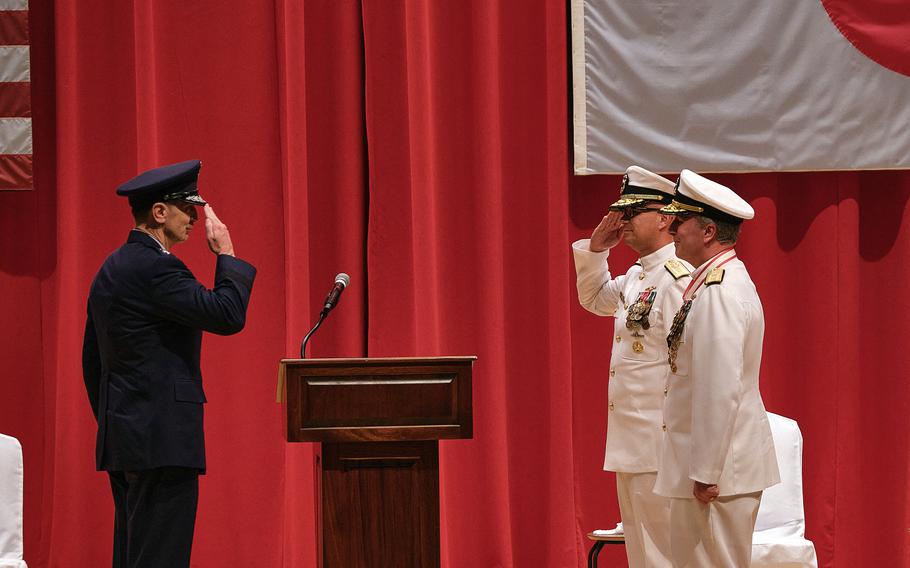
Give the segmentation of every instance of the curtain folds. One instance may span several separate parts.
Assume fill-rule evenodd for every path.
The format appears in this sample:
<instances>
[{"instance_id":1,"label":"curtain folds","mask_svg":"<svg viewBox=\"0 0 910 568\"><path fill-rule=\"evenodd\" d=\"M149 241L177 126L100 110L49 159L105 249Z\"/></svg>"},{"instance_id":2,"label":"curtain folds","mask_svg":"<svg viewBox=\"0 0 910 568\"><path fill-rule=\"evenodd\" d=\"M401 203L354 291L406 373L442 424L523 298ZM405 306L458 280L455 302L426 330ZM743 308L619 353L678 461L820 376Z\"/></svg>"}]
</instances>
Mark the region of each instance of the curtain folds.
<instances>
[{"instance_id":1,"label":"curtain folds","mask_svg":"<svg viewBox=\"0 0 910 568\"><path fill-rule=\"evenodd\" d=\"M314 446L286 443L284 410L274 402L277 361L294 356L337 272L350 273L352 285L309 346L311 357L475 355L474 438L440 443L443 566L453 568L584 566L586 532L618 521L613 475L601 471L612 321L590 315L577 305L569 242L589 234L619 189L619 177L571 178L565 5L555 0L437 2L430 0L111 2L84 0L32 5L36 191L0 194L0 361L6 375L0 405L0 431L21 439L26 462L26 560L32 568L105 566L110 559L112 505L106 476L93 471L94 423L80 377L81 338L88 285L106 255L124 241L131 226L128 209L112 190L141 169L190 158L203 159L200 191L229 226L239 255L259 268L245 331L233 337L205 336L203 350L209 471L203 480L193 560L196 566L308 567L316 565ZM908 480L910 385L905 379L908 300L900 288L910 250L906 219L910 174L901 172L716 175L747 198L757 209L738 247L763 300L767 324L762 383L767 409L798 420L804 436L807 528L823 566L910 566ZM212 282L214 260L199 233L174 250L203 282ZM611 265L624 269L635 260L626 248L611 255ZM603 563L622 563L622 550L603 552Z\"/></svg>"}]
</instances>

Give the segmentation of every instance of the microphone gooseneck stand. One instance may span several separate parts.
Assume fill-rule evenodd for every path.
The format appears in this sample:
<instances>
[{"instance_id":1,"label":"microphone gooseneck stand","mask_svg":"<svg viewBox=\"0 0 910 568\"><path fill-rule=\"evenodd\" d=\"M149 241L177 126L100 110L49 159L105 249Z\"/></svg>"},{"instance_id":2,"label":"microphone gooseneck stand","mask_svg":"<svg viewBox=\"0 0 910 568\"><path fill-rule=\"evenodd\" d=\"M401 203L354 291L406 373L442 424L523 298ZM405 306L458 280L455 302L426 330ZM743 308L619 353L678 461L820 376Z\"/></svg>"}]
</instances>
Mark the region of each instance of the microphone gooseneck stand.
<instances>
[{"instance_id":1,"label":"microphone gooseneck stand","mask_svg":"<svg viewBox=\"0 0 910 568\"><path fill-rule=\"evenodd\" d=\"M300 351L300 358L305 360L305 350L308 342L310 338L314 333L320 326L326 318L328 314L328 310L321 310L318 320L311 330L308 332L302 341Z\"/></svg>"}]
</instances>

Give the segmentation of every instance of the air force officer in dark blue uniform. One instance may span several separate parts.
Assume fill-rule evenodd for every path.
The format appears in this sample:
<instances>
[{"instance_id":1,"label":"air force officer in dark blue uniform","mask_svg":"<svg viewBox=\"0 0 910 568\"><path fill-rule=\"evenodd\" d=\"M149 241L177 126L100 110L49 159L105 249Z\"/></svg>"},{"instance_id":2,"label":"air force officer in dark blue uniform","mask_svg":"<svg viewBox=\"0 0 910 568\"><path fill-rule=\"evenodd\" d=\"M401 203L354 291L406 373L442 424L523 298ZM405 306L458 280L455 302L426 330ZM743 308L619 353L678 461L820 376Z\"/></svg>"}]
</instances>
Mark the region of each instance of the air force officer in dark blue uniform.
<instances>
[{"instance_id":1,"label":"air force officer in dark blue uniform","mask_svg":"<svg viewBox=\"0 0 910 568\"><path fill-rule=\"evenodd\" d=\"M177 568L189 566L198 495L198 475L205 470L202 404L206 402L200 368L200 349L203 330L225 336L242 330L256 270L252 265L235 257L229 231L198 193L197 182L201 162L192 160L147 171L119 187L117 193L128 198L136 224L125 243L107 258L91 284L83 351L83 373L89 399L98 424L95 465L109 474L115 506L114 568ZM204 206L206 236L210 250L217 255L214 289L208 289L197 280L184 263L170 252L173 245L187 240L196 223L198 206Z\"/></svg>"}]
</instances>

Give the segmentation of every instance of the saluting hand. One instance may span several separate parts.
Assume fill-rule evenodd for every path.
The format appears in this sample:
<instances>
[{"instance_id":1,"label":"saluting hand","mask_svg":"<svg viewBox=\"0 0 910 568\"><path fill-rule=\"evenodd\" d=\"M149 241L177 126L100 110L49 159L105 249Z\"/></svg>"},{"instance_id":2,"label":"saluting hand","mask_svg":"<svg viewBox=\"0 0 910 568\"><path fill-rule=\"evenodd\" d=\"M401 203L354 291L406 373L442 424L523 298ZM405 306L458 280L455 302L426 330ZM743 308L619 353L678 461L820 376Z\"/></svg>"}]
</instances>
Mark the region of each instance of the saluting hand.
<instances>
[{"instance_id":1,"label":"saluting hand","mask_svg":"<svg viewBox=\"0 0 910 568\"><path fill-rule=\"evenodd\" d=\"M593 252L602 252L612 248L618 244L622 238L622 230L626 222L622 220L622 213L617 211L610 211L602 220L593 232L590 241L589 249Z\"/></svg>"},{"instance_id":2,"label":"saluting hand","mask_svg":"<svg viewBox=\"0 0 910 568\"><path fill-rule=\"evenodd\" d=\"M234 256L234 251L229 232L227 226L219 219L210 205L206 204L204 210L206 217L205 221L206 235L209 247L212 252L216 254L224 254Z\"/></svg>"}]
</instances>

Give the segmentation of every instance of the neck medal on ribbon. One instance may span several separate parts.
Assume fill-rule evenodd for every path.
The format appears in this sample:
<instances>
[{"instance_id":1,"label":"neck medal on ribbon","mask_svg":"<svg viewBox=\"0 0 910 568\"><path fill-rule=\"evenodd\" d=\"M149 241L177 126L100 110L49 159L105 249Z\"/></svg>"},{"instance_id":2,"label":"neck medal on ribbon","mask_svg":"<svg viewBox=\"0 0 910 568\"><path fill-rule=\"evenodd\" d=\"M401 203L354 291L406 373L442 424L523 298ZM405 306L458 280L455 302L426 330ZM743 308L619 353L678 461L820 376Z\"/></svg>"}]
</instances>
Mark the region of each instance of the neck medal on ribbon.
<instances>
[{"instance_id":1,"label":"neck medal on ribbon","mask_svg":"<svg viewBox=\"0 0 910 568\"><path fill-rule=\"evenodd\" d=\"M656 286L651 286L642 291L637 300L630 306L626 315L626 326L629 330L633 331L633 335L640 336L640 330L648 330L650 326L648 317L656 297Z\"/></svg>"},{"instance_id":2,"label":"neck medal on ribbon","mask_svg":"<svg viewBox=\"0 0 910 568\"><path fill-rule=\"evenodd\" d=\"M686 319L690 310L693 299L689 299L684 301L679 310L674 317L670 331L667 337L668 351L668 362L673 373L677 372L676 361Z\"/></svg>"}]
</instances>

